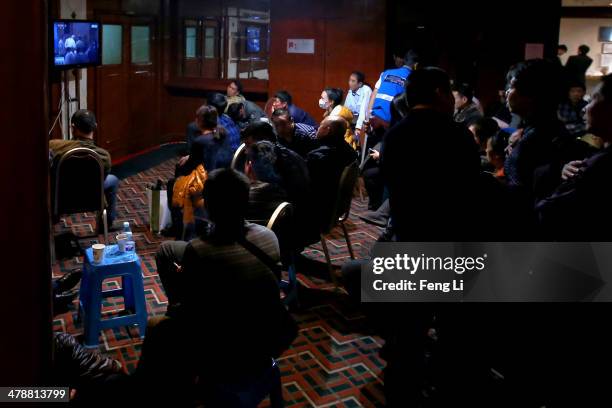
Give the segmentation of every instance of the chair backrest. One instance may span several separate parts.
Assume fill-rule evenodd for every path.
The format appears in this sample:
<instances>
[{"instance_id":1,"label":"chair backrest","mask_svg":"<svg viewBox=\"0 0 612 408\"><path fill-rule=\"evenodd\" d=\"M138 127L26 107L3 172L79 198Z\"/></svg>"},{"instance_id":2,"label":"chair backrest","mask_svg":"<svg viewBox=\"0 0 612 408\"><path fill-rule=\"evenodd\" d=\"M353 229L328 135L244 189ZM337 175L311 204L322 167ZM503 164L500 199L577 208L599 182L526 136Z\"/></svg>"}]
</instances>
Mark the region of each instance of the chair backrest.
<instances>
[{"instance_id":1,"label":"chair backrest","mask_svg":"<svg viewBox=\"0 0 612 408\"><path fill-rule=\"evenodd\" d=\"M233 158L231 162L231 168L238 171L243 172L244 172L244 168L236 168L243 164L244 166L244 160L242 160L243 156L247 155L246 154L246 147L245 143L242 143L235 152Z\"/></svg>"},{"instance_id":2,"label":"chair backrest","mask_svg":"<svg viewBox=\"0 0 612 408\"><path fill-rule=\"evenodd\" d=\"M356 160L344 169L340 178L337 192L336 203L332 212L332 217L329 226L329 230L330 230L337 225L339 221L343 221L347 219L349 215L352 201L354 188L359 175L359 166Z\"/></svg>"},{"instance_id":3,"label":"chair backrest","mask_svg":"<svg viewBox=\"0 0 612 408\"><path fill-rule=\"evenodd\" d=\"M69 214L92 211L103 211L105 207L104 188L104 165L99 156L94 150L83 147L79 147L70 150L62 155L54 162L52 170L53 212L54 219L63 214Z\"/></svg>"},{"instance_id":4,"label":"chair backrest","mask_svg":"<svg viewBox=\"0 0 612 408\"><path fill-rule=\"evenodd\" d=\"M285 264L285 258L290 256L291 252L294 248L293 206L287 202L283 202L275 210L267 224L267 228L273 231L277 237L279 244L283 264Z\"/></svg>"}]
</instances>

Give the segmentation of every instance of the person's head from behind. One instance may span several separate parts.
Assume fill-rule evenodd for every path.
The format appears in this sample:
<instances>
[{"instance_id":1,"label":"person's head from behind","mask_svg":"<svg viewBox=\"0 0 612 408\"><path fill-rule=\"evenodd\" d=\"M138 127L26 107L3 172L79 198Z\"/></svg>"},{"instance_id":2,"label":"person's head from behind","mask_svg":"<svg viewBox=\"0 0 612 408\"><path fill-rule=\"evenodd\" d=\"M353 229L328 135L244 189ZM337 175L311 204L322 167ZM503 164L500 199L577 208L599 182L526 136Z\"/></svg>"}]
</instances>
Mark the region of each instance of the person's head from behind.
<instances>
[{"instance_id":1,"label":"person's head from behind","mask_svg":"<svg viewBox=\"0 0 612 408\"><path fill-rule=\"evenodd\" d=\"M329 116L323 120L318 129L316 135L319 140L333 144L338 143L344 141L344 137L348 126L346 120L339 116Z\"/></svg>"},{"instance_id":2,"label":"person's head from behind","mask_svg":"<svg viewBox=\"0 0 612 408\"><path fill-rule=\"evenodd\" d=\"M398 68L402 67L404 64L404 59L405 53L398 50L399 51L394 52L393 55L393 59L395 67Z\"/></svg>"},{"instance_id":3,"label":"person's head from behind","mask_svg":"<svg viewBox=\"0 0 612 408\"><path fill-rule=\"evenodd\" d=\"M404 65L408 67L412 70L416 70L418 68L420 61L420 55L414 50L410 50L405 54L404 59Z\"/></svg>"},{"instance_id":4,"label":"person's head from behind","mask_svg":"<svg viewBox=\"0 0 612 408\"><path fill-rule=\"evenodd\" d=\"M511 112L525 119L541 116L550 116L555 115L560 101L566 97L562 79L561 67L554 63L540 59L535 59L519 63L511 68L507 76L507 104Z\"/></svg>"},{"instance_id":5,"label":"person's head from behind","mask_svg":"<svg viewBox=\"0 0 612 408\"><path fill-rule=\"evenodd\" d=\"M275 129L278 136L286 140L292 139L294 132L295 125L290 113L287 109L275 109L272 114L272 118L271 119Z\"/></svg>"},{"instance_id":6,"label":"person's head from behind","mask_svg":"<svg viewBox=\"0 0 612 408\"><path fill-rule=\"evenodd\" d=\"M287 91L281 90L283 91L278 91L274 96L273 105L273 109L288 109L292 104L292 97Z\"/></svg>"},{"instance_id":7,"label":"person's head from behind","mask_svg":"<svg viewBox=\"0 0 612 408\"><path fill-rule=\"evenodd\" d=\"M272 143L276 143L276 135L273 128L271 124L262 121L258 121L250 124L242 131L242 136L247 147L247 148L254 144L258 142L265 141Z\"/></svg>"},{"instance_id":8,"label":"person's head from behind","mask_svg":"<svg viewBox=\"0 0 612 408\"><path fill-rule=\"evenodd\" d=\"M232 169L218 169L209 173L203 191L203 196L209 219L214 225L213 236L221 241L230 242L234 241L240 237L244 232L244 226L249 200L249 181L244 175Z\"/></svg>"},{"instance_id":9,"label":"person's head from behind","mask_svg":"<svg viewBox=\"0 0 612 408\"><path fill-rule=\"evenodd\" d=\"M599 137L607 144L612 143L612 73L603 77L593 94L592 100L587 107L586 112L586 118L588 131L594 135Z\"/></svg>"},{"instance_id":10,"label":"person's head from behind","mask_svg":"<svg viewBox=\"0 0 612 408\"><path fill-rule=\"evenodd\" d=\"M499 132L499 125L493 118L485 117L478 120L468 128L474 136L476 142L481 148L481 150L485 150L487 145L487 141L494 135Z\"/></svg>"},{"instance_id":11,"label":"person's head from behind","mask_svg":"<svg viewBox=\"0 0 612 408\"><path fill-rule=\"evenodd\" d=\"M228 86L226 91L227 97L234 97L239 95L243 93L243 88L241 82L238 80L232 80L228 85Z\"/></svg>"},{"instance_id":12,"label":"person's head from behind","mask_svg":"<svg viewBox=\"0 0 612 408\"><path fill-rule=\"evenodd\" d=\"M277 158L274 144L268 141L261 141L250 145L247 149L247 159L244 171L248 178L253 181L258 181L266 183L278 183L280 179L275 169Z\"/></svg>"},{"instance_id":13,"label":"person's head from behind","mask_svg":"<svg viewBox=\"0 0 612 408\"><path fill-rule=\"evenodd\" d=\"M203 132L209 131L213 131L217 128L218 124L218 113L216 108L210 105L202 105L196 112L196 116L195 121L199 129Z\"/></svg>"},{"instance_id":14,"label":"person's head from behind","mask_svg":"<svg viewBox=\"0 0 612 408\"><path fill-rule=\"evenodd\" d=\"M243 122L246 118L246 112L244 106L244 104L240 102L236 103L233 103L228 106L227 111L227 115L236 123Z\"/></svg>"},{"instance_id":15,"label":"person's head from behind","mask_svg":"<svg viewBox=\"0 0 612 408\"><path fill-rule=\"evenodd\" d=\"M409 110L421 108L431 109L445 114L452 115L454 111L454 98L451 89L450 79L447 73L441 69L433 67L427 67L427 68L416 70L408 77L405 83L406 104Z\"/></svg>"},{"instance_id":16,"label":"person's head from behind","mask_svg":"<svg viewBox=\"0 0 612 408\"><path fill-rule=\"evenodd\" d=\"M362 72L358 71L355 71L350 74L348 84L351 91L355 92L363 86L365 82L365 76Z\"/></svg>"},{"instance_id":17,"label":"person's head from behind","mask_svg":"<svg viewBox=\"0 0 612 408\"><path fill-rule=\"evenodd\" d=\"M580 45L578 49L578 54L580 55L584 55L586 56L590 51L590 47L586 45L582 44L584 45Z\"/></svg>"},{"instance_id":18,"label":"person's head from behind","mask_svg":"<svg viewBox=\"0 0 612 408\"><path fill-rule=\"evenodd\" d=\"M455 101L455 110L460 110L471 104L473 101L474 93L472 88L469 84L465 83L458 83L453 86L453 94Z\"/></svg>"},{"instance_id":19,"label":"person's head from behind","mask_svg":"<svg viewBox=\"0 0 612 408\"><path fill-rule=\"evenodd\" d=\"M571 103L576 104L583 100L586 94L586 89L584 85L580 83L570 84L569 92L568 95L571 102Z\"/></svg>"},{"instance_id":20,"label":"person's head from behind","mask_svg":"<svg viewBox=\"0 0 612 408\"><path fill-rule=\"evenodd\" d=\"M488 162L492 165L494 169L498 170L504 167L506 152L510 135L506 131L500 130L487 140L486 145L486 154Z\"/></svg>"},{"instance_id":21,"label":"person's head from behind","mask_svg":"<svg viewBox=\"0 0 612 408\"><path fill-rule=\"evenodd\" d=\"M330 111L334 109L336 106L341 105L343 93L342 90L335 88L327 88L322 91L319 101L319 107L324 110Z\"/></svg>"},{"instance_id":22,"label":"person's head from behind","mask_svg":"<svg viewBox=\"0 0 612 408\"><path fill-rule=\"evenodd\" d=\"M223 95L219 93L213 93L208 96L207 100L207 104L214 107L217 111L219 116L221 116L225 111L227 107L227 101L226 96Z\"/></svg>"},{"instance_id":23,"label":"person's head from behind","mask_svg":"<svg viewBox=\"0 0 612 408\"><path fill-rule=\"evenodd\" d=\"M560 44L557 49L557 55L560 56L561 56L567 53L568 51L568 49L566 45L562 44Z\"/></svg>"},{"instance_id":24,"label":"person's head from behind","mask_svg":"<svg viewBox=\"0 0 612 408\"><path fill-rule=\"evenodd\" d=\"M93 112L85 109L81 109L74 113L71 119L71 130L72 134L75 139L88 139L93 140L93 135L97 128L97 124L95 116Z\"/></svg>"}]
</instances>

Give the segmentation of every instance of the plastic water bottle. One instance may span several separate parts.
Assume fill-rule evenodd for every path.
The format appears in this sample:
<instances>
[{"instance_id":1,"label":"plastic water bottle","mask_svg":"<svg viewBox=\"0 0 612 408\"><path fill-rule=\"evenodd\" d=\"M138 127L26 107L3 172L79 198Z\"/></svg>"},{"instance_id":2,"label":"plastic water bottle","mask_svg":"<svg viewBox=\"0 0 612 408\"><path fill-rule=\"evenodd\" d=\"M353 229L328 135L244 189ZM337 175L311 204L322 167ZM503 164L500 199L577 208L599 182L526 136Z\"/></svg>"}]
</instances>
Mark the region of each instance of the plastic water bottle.
<instances>
[{"instance_id":1,"label":"plastic water bottle","mask_svg":"<svg viewBox=\"0 0 612 408\"><path fill-rule=\"evenodd\" d=\"M131 230L129 222L127 222L127 221L123 223L123 233L127 235L128 241L132 241L133 239L133 234Z\"/></svg>"}]
</instances>

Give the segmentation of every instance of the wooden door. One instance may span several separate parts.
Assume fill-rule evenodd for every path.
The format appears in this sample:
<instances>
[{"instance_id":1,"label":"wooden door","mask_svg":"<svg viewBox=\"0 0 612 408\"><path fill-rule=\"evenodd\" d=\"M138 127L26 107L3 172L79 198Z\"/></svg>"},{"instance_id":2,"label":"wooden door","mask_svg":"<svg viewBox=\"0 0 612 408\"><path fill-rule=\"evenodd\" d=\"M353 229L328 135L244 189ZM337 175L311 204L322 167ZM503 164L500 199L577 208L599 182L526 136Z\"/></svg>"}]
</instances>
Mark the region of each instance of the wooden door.
<instances>
[{"instance_id":1,"label":"wooden door","mask_svg":"<svg viewBox=\"0 0 612 408\"><path fill-rule=\"evenodd\" d=\"M126 48L127 38L124 17L120 16L99 16L102 23L102 64L95 69L95 105L94 109L98 120L97 144L110 152L113 157L125 155L128 151L126 140L129 135L130 122L127 95L128 74L126 62L129 56Z\"/></svg>"},{"instance_id":2,"label":"wooden door","mask_svg":"<svg viewBox=\"0 0 612 408\"><path fill-rule=\"evenodd\" d=\"M159 143L159 113L158 98L159 90L155 38L156 26L154 18L114 15L97 15L102 24L102 64L95 69L95 109L98 121L97 143L109 151L114 159L139 151Z\"/></svg>"},{"instance_id":3,"label":"wooden door","mask_svg":"<svg viewBox=\"0 0 612 408\"><path fill-rule=\"evenodd\" d=\"M153 45L155 41L155 24L152 18L133 18L128 18L129 35L130 39L129 45L130 53L128 72L128 99L130 119L130 132L128 145L130 152L136 152L155 145L159 144L159 113L158 100L159 88L158 81L156 49Z\"/></svg>"}]
</instances>

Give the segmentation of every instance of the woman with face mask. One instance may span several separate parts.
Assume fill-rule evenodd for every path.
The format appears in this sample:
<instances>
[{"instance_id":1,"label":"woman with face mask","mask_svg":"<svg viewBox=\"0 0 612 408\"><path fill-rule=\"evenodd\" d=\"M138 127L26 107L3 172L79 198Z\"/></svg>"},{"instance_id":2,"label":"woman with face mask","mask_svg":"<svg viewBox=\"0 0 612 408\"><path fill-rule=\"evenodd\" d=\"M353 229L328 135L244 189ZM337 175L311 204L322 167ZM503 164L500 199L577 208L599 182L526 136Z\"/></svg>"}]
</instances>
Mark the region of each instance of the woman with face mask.
<instances>
[{"instance_id":1,"label":"woman with face mask","mask_svg":"<svg viewBox=\"0 0 612 408\"><path fill-rule=\"evenodd\" d=\"M325 111L323 117L325 118L329 116L339 116L346 120L349 125L345 137L345 141L354 148L356 149L357 145L353 137L353 132L350 125L353 121L353 115L351 110L342 105L343 92L341 89L333 88L327 88L321 93L321 97L319 101L319 107Z\"/></svg>"}]
</instances>

